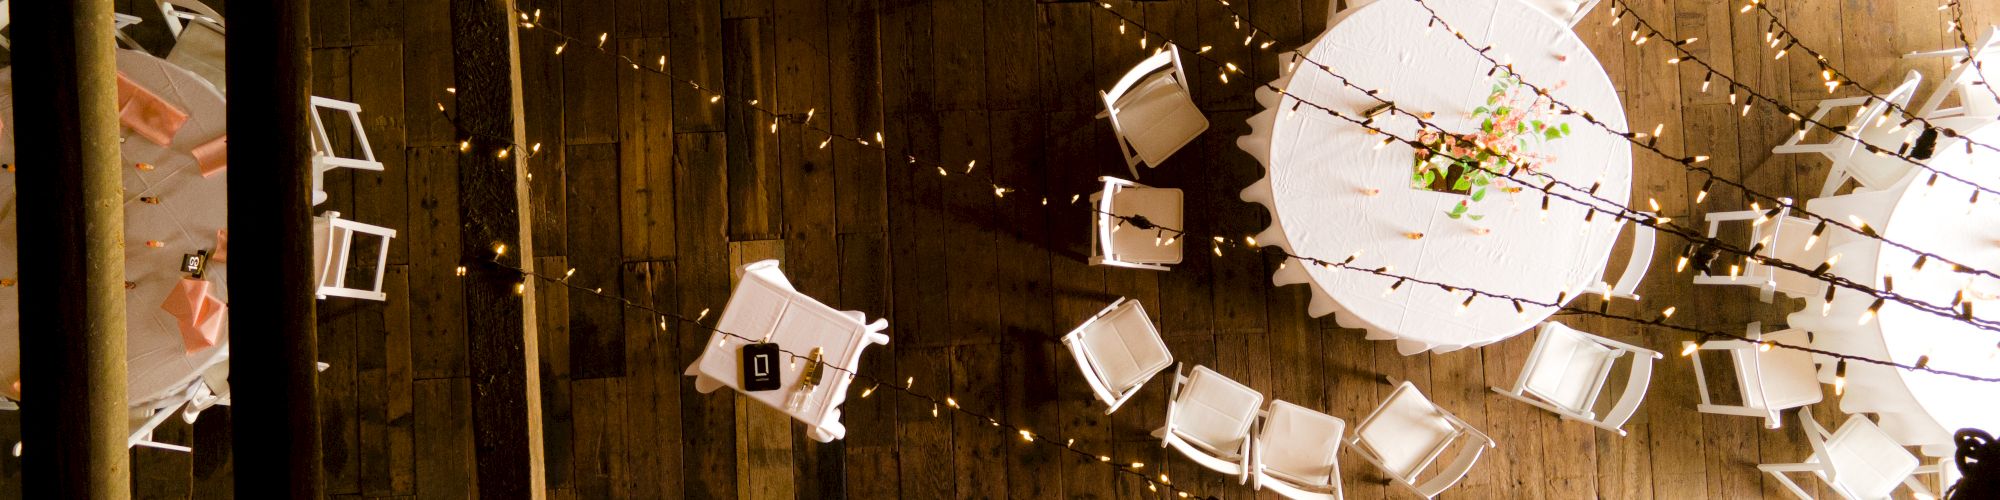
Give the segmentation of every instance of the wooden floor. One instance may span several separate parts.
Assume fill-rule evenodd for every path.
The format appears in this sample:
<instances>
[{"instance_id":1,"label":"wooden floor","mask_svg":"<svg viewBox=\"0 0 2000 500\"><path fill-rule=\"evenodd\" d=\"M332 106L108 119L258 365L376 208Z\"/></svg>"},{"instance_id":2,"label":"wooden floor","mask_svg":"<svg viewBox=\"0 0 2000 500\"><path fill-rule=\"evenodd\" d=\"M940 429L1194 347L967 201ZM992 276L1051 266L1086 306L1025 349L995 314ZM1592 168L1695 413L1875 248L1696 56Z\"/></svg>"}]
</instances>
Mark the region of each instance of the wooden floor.
<instances>
[{"instance_id":1,"label":"wooden floor","mask_svg":"<svg viewBox=\"0 0 2000 500\"><path fill-rule=\"evenodd\" d=\"M1194 494L1246 499L1252 491L1165 450L1147 434L1164 418L1165 375L1111 417L1091 397L1057 337L1118 296L1140 301L1154 316L1179 362L1207 365L1269 395L1357 422L1387 394L1380 374L1410 380L1500 444L1448 498L1778 498L1783 492L1753 464L1803 459L1808 449L1796 424L1768 432L1754 419L1697 414L1690 364L1670 356L1626 438L1557 418L1486 390L1514 379L1532 341L1526 336L1474 350L1412 356L1305 314L1306 290L1269 286L1277 258L1248 252L1194 254L1169 273L1087 267L1087 212L1065 203L1100 175L1125 175L1096 96L1143 56L1139 39L1093 3L1002 0L521 0L544 24L587 39L608 33L605 49L649 63L664 55L670 72L864 138L881 132L893 155L841 142L821 150L818 136L787 125L772 135L767 118L576 45L558 57L546 33L520 33L527 134L543 151L531 159L535 255L543 270L577 269L572 280L687 313L724 305L734 264L779 257L796 287L833 305L891 319L891 344L868 351L860 369L1036 431L1039 444L888 391L846 403L847 439L817 444L772 412L724 394L697 394L682 372L704 341L696 330L665 331L607 300L546 290L538 308L547 480L551 498L1126 498L1151 496L1144 483L1046 444L1065 441L1163 475ZM320 309L325 482L340 497L468 498L474 473L466 339L457 280L456 136L433 103L449 104L453 84L446 0L313 0L315 93L361 103L369 138L388 171L330 174L328 209L399 230L388 261L389 302L323 301ZM1721 91L1697 92L1701 75L1668 64L1665 43L1634 47L1603 4L1577 28L1620 88L1634 130L1665 124L1664 149L1714 156L1712 165L1765 191L1805 198L1818 188L1825 164L1769 155L1791 122L1764 107L1741 119ZM1887 89L1910 67L1936 80L1943 63L1900 61L1898 53L1956 45L1932 0L1768 0L1811 46L1870 86ZM1235 195L1261 172L1234 144L1254 106L1248 81L1218 82L1212 64L1190 60L1195 92L1213 127L1144 181L1186 190L1190 230L1250 235L1268 216ZM1805 107L1826 95L1804 56L1773 61L1758 14L1738 14L1736 0L1636 0L1636 13L1675 32L1725 71ZM219 408L191 426L172 419L157 440L193 444L197 452L133 451L138 498L230 497L229 412ZM1209 0L1111 1L1111 7L1165 32L1184 47L1210 46L1262 82L1274 76L1273 56L1245 46L1220 5ZM1661 270L1641 290L1647 302L1611 307L1643 315L1676 304L1688 324L1730 329L1783 314L1740 290L1692 289L1685 277ZM1676 165L1638 153L1635 201L1654 196L1677 217L1741 207L1740 195L1721 191L1704 206L1689 207L1696 188ZM1285 47L1310 39L1339 0L1256 0L1236 3ZM1342 454L1348 498L1410 497L1353 454ZM1570 324L1672 353L1684 338L1670 332L1578 317ZM2000 0L1966 0L1968 26L2000 23ZM19 461L0 458L0 496L19 497ZM908 166L903 155L976 166L944 175ZM1654 270L1668 269L1678 242L1666 242ZM1829 424L1843 417L1829 401L1814 409ZM124 12L148 12L150 1L122 0ZM0 434L19 433L12 415L4 416ZM1023 190L996 199L995 182Z\"/></svg>"}]
</instances>

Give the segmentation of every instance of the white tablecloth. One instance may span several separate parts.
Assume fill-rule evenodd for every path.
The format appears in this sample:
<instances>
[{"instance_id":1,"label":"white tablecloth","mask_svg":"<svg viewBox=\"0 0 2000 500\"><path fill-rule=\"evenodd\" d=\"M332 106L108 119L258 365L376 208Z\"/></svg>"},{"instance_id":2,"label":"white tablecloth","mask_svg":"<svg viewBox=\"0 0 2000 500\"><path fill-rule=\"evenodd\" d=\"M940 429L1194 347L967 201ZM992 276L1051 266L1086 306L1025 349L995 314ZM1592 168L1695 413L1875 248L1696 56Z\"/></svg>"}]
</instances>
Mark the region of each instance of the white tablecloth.
<instances>
[{"instance_id":1,"label":"white tablecloth","mask_svg":"<svg viewBox=\"0 0 2000 500\"><path fill-rule=\"evenodd\" d=\"M217 231L227 226L226 171L204 178L190 150L225 134L224 98L210 85L196 76L163 60L138 52L121 49L117 55L119 71L190 116L166 148L129 133L123 143L127 280L138 285L127 292L128 394L137 407L176 396L207 367L226 358L229 335L226 318L216 346L187 353L176 319L160 306L183 274L179 271L183 255L216 248ZM20 375L19 287L0 287L0 393L19 398L10 386ZM17 178L11 173L0 173L0 250L0 279L18 276L15 199ZM5 120L0 136L0 163L15 163L14 131L24 125L13 120L12 67L0 71L0 118ZM227 263L210 261L206 277L212 284L211 295L227 302ZM37 388L31 380L21 390L27 394L61 396L61 388ZM156 167L144 172L133 166L143 161ZM159 204L142 203L140 197L158 197ZM165 243L161 249L145 245L152 239ZM49 166L24 165L19 168L53 168ZM23 401L30 404L39 396L29 396Z\"/></svg>"},{"instance_id":2,"label":"white tablecloth","mask_svg":"<svg viewBox=\"0 0 2000 500\"><path fill-rule=\"evenodd\" d=\"M1822 297L1810 297L1806 308L1789 316L1789 324L1816 332L1815 346L1833 351L1914 365L1920 356L1928 356L1930 368L2000 378L2000 334L1892 302L1886 304L1868 325L1855 324L1873 298L1845 289L1837 291L1832 309L1822 317ZM1839 219L1857 215L1891 240L1988 271L2000 271L2000 198L1983 195L1977 207L1967 204L1973 188L1946 178L1927 188L1928 173L1915 172L1890 189L1811 200L1807 210ZM1843 412L1878 414L1884 428L1906 445L1920 445L1933 454L1949 450L1950 433L1965 426L2000 431L2000 384L1969 381L1953 377L1850 362L1847 368L1848 386L1840 402ZM1895 292L1943 306L1969 284L1976 293L2000 294L2000 282L1949 271L1950 266L1932 259L1921 272L1913 270L1915 254L1848 232L1828 228L1830 251L1840 257L1832 272L1881 289L1884 277L1893 277ZM1980 148L1968 155L1961 141L1943 140L1929 166L1990 186L2000 186L2000 174L1991 167L2000 163L2000 154ZM1983 320L2000 320L2000 300L1975 301L1974 313ZM2000 144L2000 126L1986 126L1969 134L1981 143ZM1832 366L1822 368L1822 380L1831 382Z\"/></svg>"},{"instance_id":3,"label":"white tablecloth","mask_svg":"<svg viewBox=\"0 0 2000 500\"><path fill-rule=\"evenodd\" d=\"M1540 219L1541 196L1531 188L1514 195L1495 192L1474 207L1484 220L1449 219L1445 211L1464 197L1410 188L1412 149L1400 145L1377 148L1383 137L1306 107L1286 118L1294 102L1265 90L1258 93L1265 110L1249 120L1254 132L1237 142L1267 167L1267 176L1244 191L1244 199L1264 204L1274 213L1273 225L1258 238L1300 255L1338 261L1361 250L1357 266L1393 266L1394 273L1545 301L1568 289L1572 298L1603 269L1620 228L1615 218L1600 214L1585 228L1583 207L1556 198L1546 221ZM1408 110L1436 112L1432 121L1453 132L1476 131L1470 112L1485 103L1492 86L1485 63L1442 28L1425 36L1427 14L1412 0L1388 0L1355 7L1304 49L1311 57ZM1314 291L1309 311L1316 316L1332 313L1343 327L1367 329L1370 338L1397 339L1400 352L1444 351L1487 344L1525 331L1553 311L1537 307L1520 316L1511 304L1495 300L1479 300L1461 315L1458 310L1466 295L1412 284L1384 296L1393 280L1346 270L1309 268L1293 261L1273 278L1279 284L1310 283ZM1495 58L1512 62L1527 82L1554 88L1553 96L1621 129L1626 121L1615 90L1594 56L1567 27L1517 0L1431 1L1445 19L1476 43L1492 43ZM1539 146L1535 151L1558 155L1545 172L1582 187L1601 181L1600 197L1625 203L1631 178L1630 144L1574 117L1555 117L1573 128L1573 135ZM1280 78L1274 85L1333 109L1355 114L1377 103L1325 73L1302 63L1295 73ZM1412 139L1417 125L1406 117L1384 114L1375 122L1401 136Z\"/></svg>"}]
</instances>

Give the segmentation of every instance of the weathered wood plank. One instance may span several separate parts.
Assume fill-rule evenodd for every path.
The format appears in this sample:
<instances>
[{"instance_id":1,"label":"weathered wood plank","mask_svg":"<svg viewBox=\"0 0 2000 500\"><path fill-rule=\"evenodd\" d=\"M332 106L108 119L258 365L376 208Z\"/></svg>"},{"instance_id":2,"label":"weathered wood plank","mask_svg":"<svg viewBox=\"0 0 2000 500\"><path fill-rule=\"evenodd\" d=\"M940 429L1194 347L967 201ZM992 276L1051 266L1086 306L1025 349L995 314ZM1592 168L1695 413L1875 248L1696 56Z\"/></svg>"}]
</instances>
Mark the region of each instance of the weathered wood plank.
<instances>
[{"instance_id":1,"label":"weathered wood plank","mask_svg":"<svg viewBox=\"0 0 2000 500\"><path fill-rule=\"evenodd\" d=\"M673 128L680 132L711 132L723 130L723 107L709 102L715 90L721 90L723 82L720 2L691 0L668 0L669 10L674 13L669 19L669 31L671 35L671 53L675 55L669 62L671 73L692 83L675 82L673 90L673 102L691 104L676 107L673 112ZM712 91L698 90L694 85L700 85Z\"/></svg>"},{"instance_id":2,"label":"weathered wood plank","mask_svg":"<svg viewBox=\"0 0 2000 500\"><path fill-rule=\"evenodd\" d=\"M565 59L594 56L570 51L567 46L563 55L554 54L554 47L561 41L546 30L530 29L519 32L523 106L522 121L530 147L540 143L540 152L532 152L526 160L530 194L528 210L537 256L568 256L566 221L567 201L565 197L564 172L567 148L564 132ZM541 14L541 25L561 27L564 17L561 2L551 2L536 8Z\"/></svg>"},{"instance_id":3,"label":"weathered wood plank","mask_svg":"<svg viewBox=\"0 0 2000 500\"><path fill-rule=\"evenodd\" d=\"M725 192L725 145L722 133L684 133L675 135L676 212L680 218L676 226L677 261L676 268L680 290L678 311L685 315L712 309L719 311L729 295L731 271L728 267ZM737 498L734 397L726 394L701 394L695 391L692 377L678 377L681 397L683 473L688 498ZM709 333L690 325L669 324L679 343L679 366L690 366L705 347Z\"/></svg>"},{"instance_id":4,"label":"weathered wood plank","mask_svg":"<svg viewBox=\"0 0 2000 500\"><path fill-rule=\"evenodd\" d=\"M777 108L775 92L775 50L771 43L769 21L761 18L736 18L722 22L723 57L723 91L727 97L723 105L727 106L726 128L729 146L728 177L729 228L732 241L778 238L784 218L777 137L772 127L776 121L763 111Z\"/></svg>"},{"instance_id":5,"label":"weathered wood plank","mask_svg":"<svg viewBox=\"0 0 2000 500\"><path fill-rule=\"evenodd\" d=\"M384 167L384 171L351 173L353 212L356 220L394 226L409 213L409 182L411 165L408 161L404 127L406 115L397 108L404 103L402 47L395 45L356 46L351 53L351 73L364 78L350 78L351 100L362 107L361 119L373 152ZM387 263L392 264L409 264L406 238L391 239Z\"/></svg>"},{"instance_id":6,"label":"weathered wood plank","mask_svg":"<svg viewBox=\"0 0 2000 500\"><path fill-rule=\"evenodd\" d=\"M548 489L553 490L573 489L575 484L576 441L574 401L570 361L570 288L562 286L545 286L537 290L536 313L542 398L544 445L544 459ZM537 268L550 273L565 272L570 269L566 256L538 256Z\"/></svg>"},{"instance_id":7,"label":"weathered wood plank","mask_svg":"<svg viewBox=\"0 0 2000 500\"><path fill-rule=\"evenodd\" d=\"M367 304L355 318L358 413L359 468L360 494L372 496L383 496L414 493L413 411L410 344L411 333L409 289L410 271L408 265L392 265L384 272L383 287L389 301Z\"/></svg>"},{"instance_id":8,"label":"weathered wood plank","mask_svg":"<svg viewBox=\"0 0 2000 500\"><path fill-rule=\"evenodd\" d=\"M608 144L570 145L564 182L568 207L569 266L577 270L574 278L579 284L616 290L618 285L621 239L619 199L606 194L620 192L618 147ZM612 299L591 295L570 296L570 372L574 380L626 375L625 342L622 306ZM566 274L568 270L550 270Z\"/></svg>"},{"instance_id":9,"label":"weathered wood plank","mask_svg":"<svg viewBox=\"0 0 2000 500\"><path fill-rule=\"evenodd\" d=\"M879 12L877 0L841 0L828 5L829 18L840 18L846 22L829 22L828 63L829 85L827 114L814 123L830 127L830 131L850 137L872 137L873 133L883 131L883 91ZM885 169L889 164L880 150L844 141L829 141L828 146L834 150L836 206L835 219L838 233L887 232L888 225ZM800 139L807 144L826 140L811 133Z\"/></svg>"},{"instance_id":10,"label":"weathered wood plank","mask_svg":"<svg viewBox=\"0 0 2000 500\"><path fill-rule=\"evenodd\" d=\"M895 498L900 496L897 477L899 458L897 438L898 408L896 401L903 397L865 380L857 380L841 408L849 432L843 441L846 452L843 462L846 472L844 495L850 498ZM859 310L874 316L890 311L888 235L880 233L855 233L839 235L841 287L837 304L841 310ZM902 380L896 368L896 351L901 348L902 339L892 325L890 344L870 348L864 355L858 368L862 373L887 381ZM822 490L832 497L833 490Z\"/></svg>"},{"instance_id":11,"label":"weathered wood plank","mask_svg":"<svg viewBox=\"0 0 2000 500\"><path fill-rule=\"evenodd\" d=\"M625 79L642 77L638 72L627 67L615 57L619 45L606 41L596 46L569 47L562 62L562 85L563 137L567 145L614 143L619 137L620 82ZM582 0L564 1L560 29L565 33L591 43L614 30L620 14L617 2Z\"/></svg>"},{"instance_id":12,"label":"weathered wood plank","mask_svg":"<svg viewBox=\"0 0 2000 500\"><path fill-rule=\"evenodd\" d=\"M414 147L408 151L410 191L412 210L400 236L408 238L411 282L423 286L412 288L409 299L412 303L412 370L415 379L432 379L466 375L466 338L462 294L463 284L454 271L461 264L459 257L459 209L457 151L447 147Z\"/></svg>"},{"instance_id":13,"label":"weathered wood plank","mask_svg":"<svg viewBox=\"0 0 2000 500\"><path fill-rule=\"evenodd\" d=\"M611 459L621 463L623 467L615 468L612 479L618 483L617 491L623 496L633 498L663 498L655 471L665 470L661 465L658 434L662 422L655 418L655 401L660 391L656 386L656 372L665 370L653 356L653 345L661 326L660 317L639 308L624 306L621 310L626 369L620 384L623 412L612 414L622 428L622 454L611 455ZM654 303L652 266L645 262L630 262L620 266L620 296L642 305Z\"/></svg>"},{"instance_id":14,"label":"weathered wood plank","mask_svg":"<svg viewBox=\"0 0 2000 500\"><path fill-rule=\"evenodd\" d=\"M460 499L477 497L474 475L477 465L473 459L473 423L469 380L464 378L419 379L413 383L414 425L414 446L424 451L415 455L416 497L420 499Z\"/></svg>"},{"instance_id":15,"label":"weathered wood plank","mask_svg":"<svg viewBox=\"0 0 2000 500\"><path fill-rule=\"evenodd\" d=\"M756 500L773 500L794 498L800 490L793 470L792 419L780 410L756 403L732 391L728 395L735 399L736 477L740 498ZM728 243L729 268L734 269L746 264L772 259L782 259L787 255L783 240L744 241Z\"/></svg>"},{"instance_id":16,"label":"weathered wood plank","mask_svg":"<svg viewBox=\"0 0 2000 500\"><path fill-rule=\"evenodd\" d=\"M627 376L635 385L652 384L644 399L651 405L650 409L628 405L628 411L633 411L632 423L636 426L651 427L645 441L639 441L634 454L646 459L642 464L651 466L637 470L633 477L640 482L651 482L651 486L636 486L647 492L656 491L659 498L685 498L685 477L679 473L687 459L683 457L681 448L670 444L684 442L680 383L682 366L678 364L679 343L670 327L663 329L656 324L647 324L648 333L643 340L628 343L628 360L634 362L635 370ZM679 289L677 263L670 261L645 262L652 307L671 310L679 305ZM639 382L638 378L649 378L651 382ZM633 339L641 336L635 331Z\"/></svg>"},{"instance_id":17,"label":"weathered wood plank","mask_svg":"<svg viewBox=\"0 0 2000 500\"><path fill-rule=\"evenodd\" d=\"M454 146L461 138L453 125L436 107L441 103L452 109L453 96L443 90L455 86L451 52L449 0L403 0L404 38L404 105L402 111L405 115L409 145L413 147Z\"/></svg>"},{"instance_id":18,"label":"weathered wood plank","mask_svg":"<svg viewBox=\"0 0 2000 500\"><path fill-rule=\"evenodd\" d=\"M635 71L627 73L620 83L621 101L627 105L620 106L619 191L623 254L627 261L669 259L675 256L672 161L673 149L673 81L656 74ZM665 38L643 38L620 41L621 52L636 60L655 61L666 56L671 43Z\"/></svg>"}]
</instances>

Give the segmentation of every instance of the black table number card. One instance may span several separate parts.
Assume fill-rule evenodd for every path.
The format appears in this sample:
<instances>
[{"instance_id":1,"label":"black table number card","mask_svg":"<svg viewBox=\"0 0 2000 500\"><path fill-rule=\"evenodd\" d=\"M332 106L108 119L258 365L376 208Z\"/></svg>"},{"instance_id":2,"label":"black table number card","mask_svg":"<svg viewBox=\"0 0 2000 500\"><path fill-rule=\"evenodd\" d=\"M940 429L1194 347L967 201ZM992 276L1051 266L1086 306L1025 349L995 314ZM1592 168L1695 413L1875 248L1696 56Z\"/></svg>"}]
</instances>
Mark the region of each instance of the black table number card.
<instances>
[{"instance_id":1,"label":"black table number card","mask_svg":"<svg viewBox=\"0 0 2000 500\"><path fill-rule=\"evenodd\" d=\"M745 391L765 391L778 389L781 385L780 372L780 352L777 344L765 342L744 345L741 349L742 386Z\"/></svg>"}]
</instances>

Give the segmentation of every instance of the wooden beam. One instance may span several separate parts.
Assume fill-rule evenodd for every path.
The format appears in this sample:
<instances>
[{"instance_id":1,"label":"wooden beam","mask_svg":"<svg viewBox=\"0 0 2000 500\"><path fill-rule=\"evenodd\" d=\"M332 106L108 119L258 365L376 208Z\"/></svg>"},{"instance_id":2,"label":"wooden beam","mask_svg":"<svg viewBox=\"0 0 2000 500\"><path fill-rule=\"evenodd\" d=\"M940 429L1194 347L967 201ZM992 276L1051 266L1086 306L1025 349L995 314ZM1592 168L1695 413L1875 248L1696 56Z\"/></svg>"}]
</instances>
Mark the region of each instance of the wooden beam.
<instances>
[{"instance_id":1,"label":"wooden beam","mask_svg":"<svg viewBox=\"0 0 2000 500\"><path fill-rule=\"evenodd\" d=\"M43 333L21 336L22 368L25 391L38 394L23 409L24 469L26 498L128 499L130 470L126 448L127 386L121 169L110 0L79 0L70 2L15 2L12 18L36 21L17 24L13 32L16 66L15 95L31 97L16 100L15 122L38 125L16 128L17 143L35 146L19 149L19 242L21 307L42 313L21 315L21 331Z\"/></svg>"},{"instance_id":2,"label":"wooden beam","mask_svg":"<svg viewBox=\"0 0 2000 500\"><path fill-rule=\"evenodd\" d=\"M256 124L232 129L231 156L238 164L262 167L232 170L228 196L237 208L228 215L232 247L230 324L237 331L258 333L232 337L233 442L237 496L255 498L321 498L324 488L320 465L321 451L317 394L317 339L310 206L308 199L311 152L308 139L310 74L308 2L244 2L230 5L231 19L242 23L231 30L227 42L227 66L263 70L231 72L227 78L232 97L227 116L231 123Z\"/></svg>"},{"instance_id":3,"label":"wooden beam","mask_svg":"<svg viewBox=\"0 0 2000 500\"><path fill-rule=\"evenodd\" d=\"M497 257L504 263L534 270L532 233L526 211L529 193L522 160L528 152L520 119L523 111L514 2L510 0L451 0L457 130L472 147L458 157L461 259L468 263L495 259L495 245L505 245L509 251ZM536 283L529 279L517 294L517 275L494 266L469 265L464 288L469 375L474 386L471 398L476 485L480 496L498 498L541 498L546 496L541 425L539 357L533 300Z\"/></svg>"}]
</instances>

